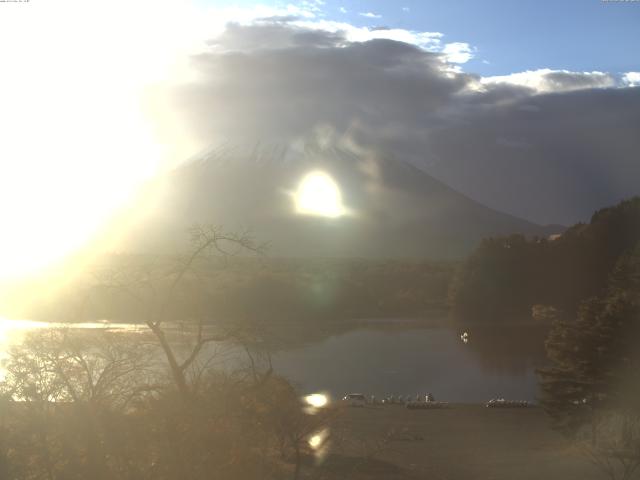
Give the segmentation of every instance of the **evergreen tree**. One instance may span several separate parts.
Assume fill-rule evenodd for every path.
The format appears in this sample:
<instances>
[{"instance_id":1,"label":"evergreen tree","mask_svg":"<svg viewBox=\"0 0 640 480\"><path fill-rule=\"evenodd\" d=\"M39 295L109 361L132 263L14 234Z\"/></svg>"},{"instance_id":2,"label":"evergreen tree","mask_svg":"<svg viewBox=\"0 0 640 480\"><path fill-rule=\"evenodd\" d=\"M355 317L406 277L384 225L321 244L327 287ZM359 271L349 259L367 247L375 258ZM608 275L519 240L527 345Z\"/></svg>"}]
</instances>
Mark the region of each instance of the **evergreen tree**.
<instances>
[{"instance_id":1,"label":"evergreen tree","mask_svg":"<svg viewBox=\"0 0 640 480\"><path fill-rule=\"evenodd\" d=\"M623 255L616 265L608 283L606 293L603 297L586 300L581 305L576 319L561 316L556 318L546 344L550 366L539 371L543 394L542 403L554 420L555 428L572 435L585 425L593 425L601 412L613 410L636 410L640 408L636 389L639 361L638 348L640 325L640 242L633 250Z\"/></svg>"},{"instance_id":2,"label":"evergreen tree","mask_svg":"<svg viewBox=\"0 0 640 480\"><path fill-rule=\"evenodd\" d=\"M518 319L531 316L532 306L537 305L552 306L570 316L576 316L584 299L608 296L607 281L621 255L630 250L640 239L640 197L634 197L615 206L597 211L589 224L578 224L570 228L557 239L527 238L521 235L485 239L466 261L460 266L450 286L449 302L456 314L468 320L483 319Z\"/></svg>"}]
</instances>

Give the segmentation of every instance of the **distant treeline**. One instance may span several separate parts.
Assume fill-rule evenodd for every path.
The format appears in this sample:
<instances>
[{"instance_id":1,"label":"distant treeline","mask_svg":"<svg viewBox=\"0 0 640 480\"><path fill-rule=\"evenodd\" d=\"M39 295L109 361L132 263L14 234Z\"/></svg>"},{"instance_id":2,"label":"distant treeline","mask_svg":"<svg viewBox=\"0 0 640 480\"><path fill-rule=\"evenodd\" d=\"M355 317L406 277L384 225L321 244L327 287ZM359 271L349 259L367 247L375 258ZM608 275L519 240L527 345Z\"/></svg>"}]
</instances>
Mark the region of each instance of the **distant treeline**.
<instances>
[{"instance_id":1,"label":"distant treeline","mask_svg":"<svg viewBox=\"0 0 640 480\"><path fill-rule=\"evenodd\" d=\"M538 238L527 238L521 235L515 235L485 239L465 262L459 266L449 289L449 302L455 314L464 318L488 321L507 319L530 319L533 310L543 316L550 308L567 316L574 316L582 300L601 295L618 259L640 242L640 197L634 197L615 206L597 211L592 217L590 223L574 225L556 239Z\"/></svg>"},{"instance_id":2,"label":"distant treeline","mask_svg":"<svg viewBox=\"0 0 640 480\"><path fill-rule=\"evenodd\" d=\"M609 276L618 259L640 241L640 196L595 213L588 224L577 224L555 239L514 235L485 239L465 261L460 263L405 260L338 259L285 259L266 256L247 257L201 258L194 267L194 276L183 283L172 310L166 317L177 321L203 317L212 320L257 319L262 320L349 319L369 317L419 316L450 307L454 315L469 321L491 321L531 319L532 315L551 318L557 311L573 317L581 301L602 294ZM28 310L15 312L0 311L0 315L51 321L80 321L108 319L114 321L142 322L149 304L162 306L162 298L153 298L154 284L171 275L184 259L170 256L114 255L102 259L86 272L83 278L68 284L64 290L48 296L32 293L47 290L24 287L28 294ZM145 298L141 300L141 288Z\"/></svg>"},{"instance_id":3,"label":"distant treeline","mask_svg":"<svg viewBox=\"0 0 640 480\"><path fill-rule=\"evenodd\" d=\"M199 274L185 283L170 316L174 321L205 317L212 320L256 319L265 320L347 319L388 316L418 316L446 307L448 287L456 267L455 263L389 260L385 261L346 259L279 259L266 257L252 257L211 258L200 261L195 270ZM86 278L69 286L55 297L32 301L28 318L64 321L83 321L103 319L133 322L144 321L145 305L152 300L139 301L139 288L146 282L161 280L179 260L160 257L153 258L119 255L104 261ZM163 299L154 299L155 305L161 304ZM110 271L107 279L101 272Z\"/></svg>"},{"instance_id":4,"label":"distant treeline","mask_svg":"<svg viewBox=\"0 0 640 480\"><path fill-rule=\"evenodd\" d=\"M359 318L364 317L421 315L434 309L445 307L447 291L454 269L453 264L437 263L390 261L382 262L347 260L334 260L323 262L287 261L264 263L258 268L238 270L212 298L212 307L222 315L232 317L238 315L250 316L259 315L275 318L329 317L334 318Z\"/></svg>"}]
</instances>

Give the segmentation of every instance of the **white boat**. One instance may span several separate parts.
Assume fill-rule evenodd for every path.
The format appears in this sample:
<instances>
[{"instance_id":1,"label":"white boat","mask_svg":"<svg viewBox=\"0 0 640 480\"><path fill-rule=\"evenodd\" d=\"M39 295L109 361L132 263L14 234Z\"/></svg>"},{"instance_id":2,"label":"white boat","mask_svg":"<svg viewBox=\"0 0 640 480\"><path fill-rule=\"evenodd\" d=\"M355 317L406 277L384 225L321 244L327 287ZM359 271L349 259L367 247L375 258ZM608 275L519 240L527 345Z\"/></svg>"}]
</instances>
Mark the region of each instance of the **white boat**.
<instances>
[{"instance_id":1,"label":"white boat","mask_svg":"<svg viewBox=\"0 0 640 480\"><path fill-rule=\"evenodd\" d=\"M529 402L520 400L506 400L503 398L496 398L488 401L485 405L488 408L525 408L529 406Z\"/></svg>"},{"instance_id":2,"label":"white boat","mask_svg":"<svg viewBox=\"0 0 640 480\"><path fill-rule=\"evenodd\" d=\"M364 407L366 404L366 398L363 394L359 393L352 393L345 395L342 399L343 403L349 406L358 407Z\"/></svg>"}]
</instances>

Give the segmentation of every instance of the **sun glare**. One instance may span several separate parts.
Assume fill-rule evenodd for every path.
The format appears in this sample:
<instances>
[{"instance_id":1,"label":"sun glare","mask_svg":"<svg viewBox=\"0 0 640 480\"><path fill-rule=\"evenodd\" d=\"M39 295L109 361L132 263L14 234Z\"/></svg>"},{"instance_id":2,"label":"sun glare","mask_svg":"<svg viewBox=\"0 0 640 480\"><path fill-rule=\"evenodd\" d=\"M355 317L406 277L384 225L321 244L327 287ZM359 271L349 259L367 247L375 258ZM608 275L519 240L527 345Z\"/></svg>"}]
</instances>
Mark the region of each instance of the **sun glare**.
<instances>
[{"instance_id":1,"label":"sun glare","mask_svg":"<svg viewBox=\"0 0 640 480\"><path fill-rule=\"evenodd\" d=\"M314 171L306 175L300 183L294 195L296 208L296 211L300 214L320 216L332 218L336 218L345 214L346 210L342 202L342 198L340 190L333 178L324 172Z\"/></svg>"},{"instance_id":2,"label":"sun glare","mask_svg":"<svg viewBox=\"0 0 640 480\"><path fill-rule=\"evenodd\" d=\"M327 406L328 402L328 397L324 394L312 394L305 397L305 402L309 405L313 407L320 408Z\"/></svg>"},{"instance_id":3,"label":"sun glare","mask_svg":"<svg viewBox=\"0 0 640 480\"><path fill-rule=\"evenodd\" d=\"M126 206L142 183L157 173L167 161L168 146L158 141L146 111L150 88L168 80L176 70L183 46L173 30L181 8L179 0L171 0L162 4L149 0L137 2L86 2L73 0L54 2L36 2L3 6L0 18L0 57L4 66L0 82L0 129L3 133L0 148L0 214L4 225L0 242L0 278L10 278L41 269L85 246L118 209Z\"/></svg>"}]
</instances>

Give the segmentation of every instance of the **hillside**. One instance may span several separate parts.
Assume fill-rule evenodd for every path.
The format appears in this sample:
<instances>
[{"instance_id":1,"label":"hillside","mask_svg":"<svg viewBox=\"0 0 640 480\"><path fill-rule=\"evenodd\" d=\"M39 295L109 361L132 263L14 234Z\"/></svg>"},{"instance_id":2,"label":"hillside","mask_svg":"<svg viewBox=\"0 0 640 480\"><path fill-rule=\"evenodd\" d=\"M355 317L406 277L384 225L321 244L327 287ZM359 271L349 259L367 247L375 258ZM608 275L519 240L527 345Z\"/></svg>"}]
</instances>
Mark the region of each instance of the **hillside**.
<instances>
[{"instance_id":1,"label":"hillside","mask_svg":"<svg viewBox=\"0 0 640 480\"><path fill-rule=\"evenodd\" d=\"M555 240L528 240L522 236L514 235L484 239L459 269L450 288L450 303L462 317L493 320L497 317L512 318L530 318L534 304L551 306L571 317L575 314L580 303L590 298L602 295L615 266L622 256L629 253L640 241L640 197L633 197L614 206L596 211L588 224L577 223Z\"/></svg>"},{"instance_id":2,"label":"hillside","mask_svg":"<svg viewBox=\"0 0 640 480\"><path fill-rule=\"evenodd\" d=\"M302 148L258 145L251 148L224 146L205 152L173 171L162 180L164 187L156 200L159 206L154 213L130 231L121 247L122 251L177 251L184 249L185 229L195 223L213 223L232 230L248 229L261 241L268 241L270 256L301 257L342 257L450 259L464 257L483 237L511 233L544 236L561 231L562 227L543 227L488 208L458 193L414 166L393 159L331 146L325 148L307 145ZM340 188L343 200L350 213L336 219L295 214L293 194L301 180L309 171L322 171L331 176Z\"/></svg>"}]
</instances>

